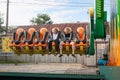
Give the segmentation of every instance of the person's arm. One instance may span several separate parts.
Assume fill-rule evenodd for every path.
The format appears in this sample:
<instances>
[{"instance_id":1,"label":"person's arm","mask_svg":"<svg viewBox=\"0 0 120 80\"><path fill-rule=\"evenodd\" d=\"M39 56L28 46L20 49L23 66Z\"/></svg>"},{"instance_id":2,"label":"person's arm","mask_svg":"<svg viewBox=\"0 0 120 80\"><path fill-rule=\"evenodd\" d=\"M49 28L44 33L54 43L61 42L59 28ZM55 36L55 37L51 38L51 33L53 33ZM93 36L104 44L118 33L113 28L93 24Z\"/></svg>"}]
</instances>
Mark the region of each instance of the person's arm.
<instances>
[{"instance_id":1,"label":"person's arm","mask_svg":"<svg viewBox=\"0 0 120 80\"><path fill-rule=\"evenodd\" d=\"M77 31L75 32L76 34L76 42L79 41L79 36Z\"/></svg>"},{"instance_id":2,"label":"person's arm","mask_svg":"<svg viewBox=\"0 0 120 80\"><path fill-rule=\"evenodd\" d=\"M73 40L73 36L74 38L73 33L72 31L70 34L69 40L68 38L68 42L71 42L69 41Z\"/></svg>"},{"instance_id":3,"label":"person's arm","mask_svg":"<svg viewBox=\"0 0 120 80\"><path fill-rule=\"evenodd\" d=\"M57 32L57 36L56 40L60 41L61 39L61 32L59 31ZM53 37L54 37L54 36L53 35Z\"/></svg>"},{"instance_id":4,"label":"person's arm","mask_svg":"<svg viewBox=\"0 0 120 80\"><path fill-rule=\"evenodd\" d=\"M61 32L59 32L59 41L62 41Z\"/></svg>"},{"instance_id":5,"label":"person's arm","mask_svg":"<svg viewBox=\"0 0 120 80\"><path fill-rule=\"evenodd\" d=\"M48 41L49 43L52 39L52 32L49 32L47 37L48 39L47 43Z\"/></svg>"},{"instance_id":6,"label":"person's arm","mask_svg":"<svg viewBox=\"0 0 120 80\"><path fill-rule=\"evenodd\" d=\"M65 37L65 33L62 33L61 36L61 41L66 41Z\"/></svg>"}]
</instances>

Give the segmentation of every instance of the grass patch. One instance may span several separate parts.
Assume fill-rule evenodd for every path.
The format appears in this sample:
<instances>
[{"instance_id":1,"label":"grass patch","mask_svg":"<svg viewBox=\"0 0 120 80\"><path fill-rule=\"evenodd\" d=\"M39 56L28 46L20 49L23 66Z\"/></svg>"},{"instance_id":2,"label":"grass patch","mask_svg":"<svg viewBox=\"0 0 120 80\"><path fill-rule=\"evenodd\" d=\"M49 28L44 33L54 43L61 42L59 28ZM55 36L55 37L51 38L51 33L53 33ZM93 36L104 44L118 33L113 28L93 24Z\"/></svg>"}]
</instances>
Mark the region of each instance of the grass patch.
<instances>
[{"instance_id":1,"label":"grass patch","mask_svg":"<svg viewBox=\"0 0 120 80\"><path fill-rule=\"evenodd\" d=\"M22 63L20 64L24 63L28 63L28 62L16 61L0 61L0 64L19 64Z\"/></svg>"}]
</instances>

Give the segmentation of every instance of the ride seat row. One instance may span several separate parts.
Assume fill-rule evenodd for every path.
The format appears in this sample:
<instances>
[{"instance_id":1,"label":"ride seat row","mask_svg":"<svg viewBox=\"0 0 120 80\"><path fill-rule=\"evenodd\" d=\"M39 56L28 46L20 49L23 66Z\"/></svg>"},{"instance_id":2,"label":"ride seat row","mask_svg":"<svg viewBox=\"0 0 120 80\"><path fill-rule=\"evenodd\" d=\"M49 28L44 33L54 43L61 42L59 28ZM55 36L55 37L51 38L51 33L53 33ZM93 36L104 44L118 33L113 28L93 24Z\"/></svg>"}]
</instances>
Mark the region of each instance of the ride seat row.
<instances>
[{"instance_id":1,"label":"ride seat row","mask_svg":"<svg viewBox=\"0 0 120 80\"><path fill-rule=\"evenodd\" d=\"M17 32L14 32L12 37L12 41L10 45L10 47L13 51L14 53L19 55L22 54L31 54L29 55L36 54L47 54L48 52L48 47L47 49L48 43L48 39L49 41L48 34L50 37L51 31L47 31L49 30L46 28L42 28L38 31L34 28L30 28L27 30L26 31L22 28L19 28L15 31ZM75 51L76 54L80 54L80 55L85 53L86 51L86 47L88 46L87 42L87 38L86 31L83 27L79 27L75 30L77 31L72 31L73 33L73 35L75 39L75 44L76 50L75 49L76 53ZM63 50L65 54L68 53L66 54L71 54L71 44L68 42L66 42L65 45L65 50ZM52 42L52 47L54 53L55 48L55 44L56 43ZM60 36L62 33L63 32L59 30L59 29L58 27L59 33Z\"/></svg>"}]
</instances>

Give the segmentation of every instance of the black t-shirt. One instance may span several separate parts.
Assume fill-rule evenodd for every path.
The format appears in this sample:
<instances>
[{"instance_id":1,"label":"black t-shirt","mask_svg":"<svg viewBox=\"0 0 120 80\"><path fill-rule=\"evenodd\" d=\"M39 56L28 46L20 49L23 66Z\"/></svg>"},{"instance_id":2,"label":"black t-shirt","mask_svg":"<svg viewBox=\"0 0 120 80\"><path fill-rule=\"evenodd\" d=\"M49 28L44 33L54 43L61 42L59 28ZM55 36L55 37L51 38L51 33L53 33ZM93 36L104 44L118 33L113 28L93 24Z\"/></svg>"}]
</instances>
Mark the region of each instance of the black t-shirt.
<instances>
[{"instance_id":1,"label":"black t-shirt","mask_svg":"<svg viewBox=\"0 0 120 80\"><path fill-rule=\"evenodd\" d=\"M65 40L69 40L70 38L70 33L66 34L64 34L65 36Z\"/></svg>"},{"instance_id":2,"label":"black t-shirt","mask_svg":"<svg viewBox=\"0 0 120 80\"><path fill-rule=\"evenodd\" d=\"M73 33L66 33L68 34L64 33L61 35L62 42L63 41L71 41L73 38Z\"/></svg>"},{"instance_id":3,"label":"black t-shirt","mask_svg":"<svg viewBox=\"0 0 120 80\"><path fill-rule=\"evenodd\" d=\"M65 34L65 38L69 38L70 36L70 32L69 34Z\"/></svg>"}]
</instances>

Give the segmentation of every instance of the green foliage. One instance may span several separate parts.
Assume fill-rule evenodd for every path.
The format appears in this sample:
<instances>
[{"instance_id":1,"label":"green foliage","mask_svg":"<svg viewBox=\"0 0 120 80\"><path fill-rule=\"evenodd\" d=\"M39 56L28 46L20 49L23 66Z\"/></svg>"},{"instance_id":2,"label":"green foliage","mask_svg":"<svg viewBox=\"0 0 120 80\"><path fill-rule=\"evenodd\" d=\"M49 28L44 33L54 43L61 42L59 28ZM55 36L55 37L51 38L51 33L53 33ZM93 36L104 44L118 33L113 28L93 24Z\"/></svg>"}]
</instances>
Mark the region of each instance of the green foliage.
<instances>
[{"instance_id":1,"label":"green foliage","mask_svg":"<svg viewBox=\"0 0 120 80\"><path fill-rule=\"evenodd\" d=\"M33 24L39 25L42 24L52 24L53 23L49 15L45 14L38 14L36 18L34 17L29 21Z\"/></svg>"},{"instance_id":2,"label":"green foliage","mask_svg":"<svg viewBox=\"0 0 120 80\"><path fill-rule=\"evenodd\" d=\"M4 22L2 16L0 12L0 28Z\"/></svg>"},{"instance_id":3,"label":"green foliage","mask_svg":"<svg viewBox=\"0 0 120 80\"><path fill-rule=\"evenodd\" d=\"M0 14L0 33L4 32L4 27L1 25L4 23L1 12Z\"/></svg>"}]
</instances>

